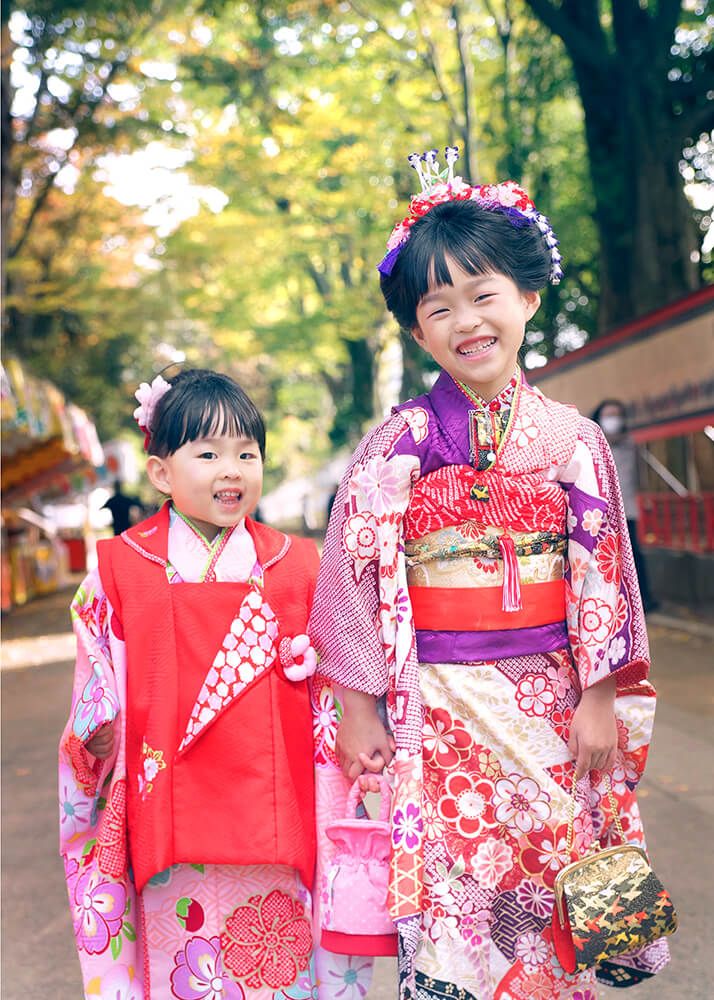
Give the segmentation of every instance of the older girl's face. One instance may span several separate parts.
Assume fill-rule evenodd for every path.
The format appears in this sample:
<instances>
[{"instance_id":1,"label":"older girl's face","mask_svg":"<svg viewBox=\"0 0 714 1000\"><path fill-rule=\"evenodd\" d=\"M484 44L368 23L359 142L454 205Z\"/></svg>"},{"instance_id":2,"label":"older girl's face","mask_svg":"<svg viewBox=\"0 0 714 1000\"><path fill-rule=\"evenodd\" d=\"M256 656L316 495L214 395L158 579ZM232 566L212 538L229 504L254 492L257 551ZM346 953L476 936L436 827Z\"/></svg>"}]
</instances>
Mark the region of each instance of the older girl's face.
<instances>
[{"instance_id":1,"label":"older girl's face","mask_svg":"<svg viewBox=\"0 0 714 1000\"><path fill-rule=\"evenodd\" d=\"M536 313L541 298L537 292L521 291L511 279L502 274L473 275L462 270L453 259L446 258L453 284L431 287L418 304L416 312L417 325L411 330L414 338L450 376L465 384L487 399L492 399L508 382L516 368L518 352L523 341L526 323Z\"/></svg>"}]
</instances>

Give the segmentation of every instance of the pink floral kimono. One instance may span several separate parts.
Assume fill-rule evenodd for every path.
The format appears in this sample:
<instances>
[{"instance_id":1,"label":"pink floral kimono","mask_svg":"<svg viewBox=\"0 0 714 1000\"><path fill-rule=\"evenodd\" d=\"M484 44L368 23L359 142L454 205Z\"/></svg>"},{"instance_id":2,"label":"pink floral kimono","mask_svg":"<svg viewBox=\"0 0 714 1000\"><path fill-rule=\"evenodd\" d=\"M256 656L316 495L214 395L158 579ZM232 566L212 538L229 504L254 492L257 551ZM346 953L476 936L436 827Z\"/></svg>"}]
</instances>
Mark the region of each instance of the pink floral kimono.
<instances>
[{"instance_id":1,"label":"pink floral kimono","mask_svg":"<svg viewBox=\"0 0 714 1000\"><path fill-rule=\"evenodd\" d=\"M107 597L98 570L82 582L71 607L78 648L71 713L60 743L60 842L86 999L97 1000L315 1000L319 997L358 1000L365 996L371 974L371 963L314 949L311 888L295 867L287 864L217 864L178 862L152 874L139 893L127 856L127 804L131 766L127 742L127 647L119 618ZM259 564L252 535L243 525L221 533L211 544L171 509L165 574L172 588L207 581L227 583L261 580L269 565ZM157 793L172 764L164 749L145 743L136 779L138 800L148 800ZM117 737L112 757L103 762L94 759L83 746L102 724L116 719ZM254 614L241 638L252 650L239 667L240 675L265 661L265 634ZM218 683L187 724L199 731L214 698L222 694ZM202 812L195 820L211 834L211 816ZM229 660L238 644L226 637L224 655ZM237 634L238 616L231 626L231 635ZM216 759L216 769L226 765Z\"/></svg>"},{"instance_id":2,"label":"pink floral kimono","mask_svg":"<svg viewBox=\"0 0 714 1000\"><path fill-rule=\"evenodd\" d=\"M606 845L614 831L602 774L593 771L578 784L572 853L566 848L573 765L567 746L570 722L583 689L612 674L617 677L618 758L611 778L622 824L630 842L644 843L635 790L645 762L653 719L654 691L647 681L649 648L614 464L600 429L570 408L549 400L517 374L499 397L489 404L442 372L431 392L405 404L363 440L338 492L326 540L309 629L326 679L386 699L395 740L390 909L399 929L401 996L497 1000L594 1000L597 980L622 987L642 981L667 964L668 950L665 940L574 977L565 973L557 960L551 938L554 875L572 858L583 854L596 836Z\"/></svg>"}]
</instances>

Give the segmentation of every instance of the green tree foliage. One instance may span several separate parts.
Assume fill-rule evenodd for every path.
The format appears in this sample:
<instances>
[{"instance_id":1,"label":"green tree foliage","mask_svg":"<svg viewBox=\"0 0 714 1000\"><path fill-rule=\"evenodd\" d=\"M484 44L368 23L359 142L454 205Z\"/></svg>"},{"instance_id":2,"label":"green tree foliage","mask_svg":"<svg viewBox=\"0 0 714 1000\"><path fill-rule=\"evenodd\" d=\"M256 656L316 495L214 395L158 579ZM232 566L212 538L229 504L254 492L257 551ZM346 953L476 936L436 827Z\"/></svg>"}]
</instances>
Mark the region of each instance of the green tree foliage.
<instances>
[{"instance_id":1,"label":"green tree foliage","mask_svg":"<svg viewBox=\"0 0 714 1000\"><path fill-rule=\"evenodd\" d=\"M631 0L612 3L535 0L422 0L395 5L384 0L274 0L139 4L27 3L14 21L16 76L33 77L36 98L14 108L6 170L18 197L7 206L9 241L6 346L28 357L99 418L105 435L130 418L132 388L182 351L188 362L229 369L246 383L268 416L273 477L300 475L342 443L352 443L384 404L376 377L381 357L391 353L397 333L381 302L376 269L392 225L404 215L417 179L405 161L409 152L456 142L462 149L462 173L475 183L511 177L527 188L561 237L566 279L548 292L527 341L527 361L533 365L572 348L616 318L628 318L686 290L692 285L691 244L680 241L653 257L665 234L647 213L623 209L625 198L643 197L662 131L645 144L663 71L672 83L666 188L651 182L671 211L658 214L694 233L678 169L685 137L695 137L706 83L706 25L702 14L673 3L641 4L636 25L657 48L651 68L639 55L637 88L621 65L634 52L621 39ZM129 155L157 143L175 157L182 173L207 193L171 222L172 195L167 184L156 223L146 217L140 189L122 205L103 187ZM629 84L627 112L609 103L609 144L598 151L580 51L590 27L594 33L587 71L609 100L610 78ZM404 394L422 391L428 360L408 339L403 340ZM606 159L629 127L633 137L627 167ZM613 260L633 287L628 301L613 292ZM678 52L663 56L664 41L676 33Z\"/></svg>"}]
</instances>

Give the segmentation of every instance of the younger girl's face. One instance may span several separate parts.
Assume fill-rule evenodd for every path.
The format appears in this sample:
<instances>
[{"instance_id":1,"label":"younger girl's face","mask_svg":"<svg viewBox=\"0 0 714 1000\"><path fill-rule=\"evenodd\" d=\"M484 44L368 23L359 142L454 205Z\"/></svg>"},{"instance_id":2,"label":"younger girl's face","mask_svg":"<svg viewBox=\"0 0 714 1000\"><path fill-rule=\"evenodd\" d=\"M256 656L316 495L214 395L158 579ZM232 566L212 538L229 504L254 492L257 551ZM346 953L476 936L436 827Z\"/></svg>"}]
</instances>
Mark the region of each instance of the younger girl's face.
<instances>
[{"instance_id":1,"label":"younger girl's face","mask_svg":"<svg viewBox=\"0 0 714 1000\"><path fill-rule=\"evenodd\" d=\"M463 271L452 259L446 258L453 285L434 286L423 296L416 309L417 324L412 331L414 338L448 374L475 390L486 399L492 399L506 385L516 368L518 352L523 341L526 323L535 313L540 303L538 292L520 290L511 279L500 273L474 275Z\"/></svg>"},{"instance_id":2,"label":"younger girl's face","mask_svg":"<svg viewBox=\"0 0 714 1000\"><path fill-rule=\"evenodd\" d=\"M171 496L174 506L194 523L210 542L223 528L235 525L257 508L262 491L263 463L257 442L251 439L226 435L196 439L184 444L172 454L163 458L153 455L148 458L147 473L153 485L162 492Z\"/></svg>"}]
</instances>

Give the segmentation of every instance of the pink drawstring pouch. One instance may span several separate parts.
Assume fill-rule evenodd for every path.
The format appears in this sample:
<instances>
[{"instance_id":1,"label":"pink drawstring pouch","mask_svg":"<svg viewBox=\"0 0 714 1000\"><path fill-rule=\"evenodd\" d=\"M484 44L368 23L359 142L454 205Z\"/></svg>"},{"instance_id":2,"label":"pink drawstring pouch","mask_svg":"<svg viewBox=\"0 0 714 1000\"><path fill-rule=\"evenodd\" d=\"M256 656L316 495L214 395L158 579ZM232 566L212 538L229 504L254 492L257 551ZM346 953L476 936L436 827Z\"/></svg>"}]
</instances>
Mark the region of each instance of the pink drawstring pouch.
<instances>
[{"instance_id":1,"label":"pink drawstring pouch","mask_svg":"<svg viewBox=\"0 0 714 1000\"><path fill-rule=\"evenodd\" d=\"M324 831L336 846L337 852L323 879L323 910L321 944L327 950L335 953L371 956L391 956L397 954L397 931L387 909L387 893L389 878L391 793L386 778L380 774L380 811L378 820L357 817L356 812L363 795L356 780L346 802L346 818L329 823Z\"/></svg>"}]
</instances>

